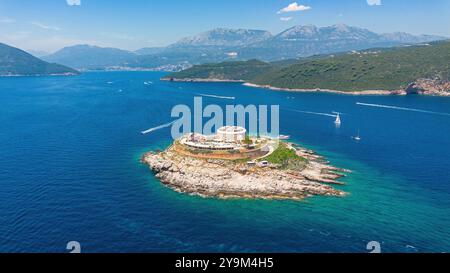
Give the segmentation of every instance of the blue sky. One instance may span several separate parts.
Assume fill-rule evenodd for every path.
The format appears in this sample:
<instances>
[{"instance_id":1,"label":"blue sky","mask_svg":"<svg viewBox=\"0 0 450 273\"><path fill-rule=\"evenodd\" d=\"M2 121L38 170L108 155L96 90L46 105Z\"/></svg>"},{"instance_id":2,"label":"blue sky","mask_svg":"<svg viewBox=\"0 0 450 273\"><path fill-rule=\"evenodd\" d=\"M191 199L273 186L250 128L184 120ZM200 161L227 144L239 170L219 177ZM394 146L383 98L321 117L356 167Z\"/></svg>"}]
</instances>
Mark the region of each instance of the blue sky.
<instances>
[{"instance_id":1,"label":"blue sky","mask_svg":"<svg viewBox=\"0 0 450 273\"><path fill-rule=\"evenodd\" d=\"M325 26L340 23L366 28L378 32L388 32L401 31L417 34L433 34L450 36L450 0L444 0L289 0L158 0L37 0L0 0L0 41L24 49L41 50L51 52L69 45L84 43L134 50L142 47L167 45L184 37L217 27L263 29L276 33L295 25L311 24Z\"/></svg>"}]
</instances>

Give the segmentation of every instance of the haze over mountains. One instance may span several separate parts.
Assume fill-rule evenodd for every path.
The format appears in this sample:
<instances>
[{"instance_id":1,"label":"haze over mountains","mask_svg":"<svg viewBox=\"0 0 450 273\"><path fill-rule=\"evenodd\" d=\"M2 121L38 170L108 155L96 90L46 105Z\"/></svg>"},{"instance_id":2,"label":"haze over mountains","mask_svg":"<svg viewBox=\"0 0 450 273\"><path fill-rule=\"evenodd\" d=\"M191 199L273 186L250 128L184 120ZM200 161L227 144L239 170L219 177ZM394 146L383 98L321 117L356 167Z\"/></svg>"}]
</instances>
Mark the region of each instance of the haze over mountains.
<instances>
[{"instance_id":1,"label":"haze over mountains","mask_svg":"<svg viewBox=\"0 0 450 273\"><path fill-rule=\"evenodd\" d=\"M293 62L299 58L380 47L387 47L425 43L448 38L428 35L417 36L406 33L398 33L378 34L365 29L340 24L327 27L317 27L312 25L292 27L276 35L264 30L234 29L218 28L182 39L177 42L166 47L152 47L140 49L134 52L115 48L106 48L90 45L77 45L64 48L52 54L43 56L43 52L30 50L30 54L16 48L0 43L0 75L38 75L61 74L74 74L79 73L73 69L84 70L151 70L180 71L197 64L212 63L234 60L233 61L251 60Z\"/></svg>"},{"instance_id":2,"label":"haze over mountains","mask_svg":"<svg viewBox=\"0 0 450 273\"><path fill-rule=\"evenodd\" d=\"M109 67L126 64L127 61L133 59L137 54L129 51L113 48L105 48L89 45L77 45L64 48L50 55L42 57L43 59L50 62L54 62L64 64L68 66L80 69L103 69Z\"/></svg>"},{"instance_id":3,"label":"haze over mountains","mask_svg":"<svg viewBox=\"0 0 450 273\"><path fill-rule=\"evenodd\" d=\"M303 57L336 52L366 49L376 47L387 47L405 44L425 43L431 41L447 39L446 37L427 35L417 36L405 33L378 34L366 29L339 24L327 27L317 27L312 25L302 26L295 26L275 35L263 30L235 29L218 28L189 37L184 38L177 42L166 47L150 48L144 48L134 52L111 48L103 48L85 45L80 45L64 48L53 54L42 57L48 61L55 62L79 69L145 69L178 70L197 64L230 60L242 60L255 59L270 61Z\"/></svg>"},{"instance_id":4,"label":"haze over mountains","mask_svg":"<svg viewBox=\"0 0 450 273\"><path fill-rule=\"evenodd\" d=\"M245 46L256 43L264 41L271 38L273 36L270 32L262 30L236 29L217 28L215 29L201 33L197 35L184 38L169 47L202 46L208 46L231 47L236 47Z\"/></svg>"}]
</instances>

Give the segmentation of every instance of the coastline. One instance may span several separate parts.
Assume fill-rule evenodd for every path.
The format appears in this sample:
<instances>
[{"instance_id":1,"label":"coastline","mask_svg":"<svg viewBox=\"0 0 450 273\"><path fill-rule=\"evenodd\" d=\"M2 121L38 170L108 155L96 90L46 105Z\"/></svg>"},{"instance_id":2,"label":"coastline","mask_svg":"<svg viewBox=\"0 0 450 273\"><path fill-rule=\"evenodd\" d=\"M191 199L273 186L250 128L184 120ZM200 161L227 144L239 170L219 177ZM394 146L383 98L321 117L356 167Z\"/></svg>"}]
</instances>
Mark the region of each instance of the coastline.
<instances>
[{"instance_id":1,"label":"coastline","mask_svg":"<svg viewBox=\"0 0 450 273\"><path fill-rule=\"evenodd\" d=\"M245 83L245 81L243 80L236 80L226 79L210 78L212 79L204 78L168 78L167 77L159 79L162 81L182 82L214 82L233 83Z\"/></svg>"},{"instance_id":2,"label":"coastline","mask_svg":"<svg viewBox=\"0 0 450 273\"><path fill-rule=\"evenodd\" d=\"M406 95L406 91L402 90L391 91L387 90L373 90L351 91L346 91L326 89L319 89L321 88L313 89L295 89L275 87L268 85L260 85L251 83L244 80L239 80L221 79L213 78L209 79L203 78L160 78L161 81L186 82L193 82L206 83L210 82L237 83L243 83L243 85L248 87L257 88L269 89L275 91L301 92L309 93L318 92L334 93L338 94L351 95Z\"/></svg>"},{"instance_id":3,"label":"coastline","mask_svg":"<svg viewBox=\"0 0 450 273\"><path fill-rule=\"evenodd\" d=\"M231 83L241 83L245 86L253 88L259 88L268 89L274 91L298 92L309 93L332 93L336 94L356 96L365 95L384 96L393 95L402 96L410 94L417 94L415 93L409 93L405 90L400 89L396 90L371 90L349 91L317 88L313 89L287 88L276 87L269 85L260 85L244 81L244 80L219 79L215 78L207 79L208 78L161 78L160 81L187 82L193 82L206 83L210 82ZM450 92L439 91L433 90L429 90L422 93L418 93L418 95L434 96L445 97L450 97Z\"/></svg>"},{"instance_id":4,"label":"coastline","mask_svg":"<svg viewBox=\"0 0 450 273\"><path fill-rule=\"evenodd\" d=\"M3 78L12 77L37 77L54 76L76 76L81 74L82 73L77 73L69 72L67 73L62 73L44 74L32 74L28 75L20 74L0 74L0 77L5 77Z\"/></svg>"},{"instance_id":5,"label":"coastline","mask_svg":"<svg viewBox=\"0 0 450 273\"><path fill-rule=\"evenodd\" d=\"M243 85L248 87L269 89L275 91L301 92L309 93L318 92L333 93L347 95L406 95L406 92L403 90L390 91L386 90L371 90L351 91L347 91L327 89L323 89L319 88L315 89L297 89L285 88L275 87L268 85L259 85L247 82L246 81Z\"/></svg>"},{"instance_id":6,"label":"coastline","mask_svg":"<svg viewBox=\"0 0 450 273\"><path fill-rule=\"evenodd\" d=\"M316 154L312 151L296 146L295 150L297 154L308 161L302 169L284 169L273 166L262 167L256 166L248 166L245 162L229 160L201 158L178 153L173 145L164 151L158 152L147 152L142 157L141 162L148 165L159 181L166 186L178 192L205 197L224 199L231 199L241 198L250 199L301 200L313 196L333 196L342 197L349 194L341 190L337 189L333 185L345 185L338 180L350 171L331 166L322 156Z\"/></svg>"}]
</instances>

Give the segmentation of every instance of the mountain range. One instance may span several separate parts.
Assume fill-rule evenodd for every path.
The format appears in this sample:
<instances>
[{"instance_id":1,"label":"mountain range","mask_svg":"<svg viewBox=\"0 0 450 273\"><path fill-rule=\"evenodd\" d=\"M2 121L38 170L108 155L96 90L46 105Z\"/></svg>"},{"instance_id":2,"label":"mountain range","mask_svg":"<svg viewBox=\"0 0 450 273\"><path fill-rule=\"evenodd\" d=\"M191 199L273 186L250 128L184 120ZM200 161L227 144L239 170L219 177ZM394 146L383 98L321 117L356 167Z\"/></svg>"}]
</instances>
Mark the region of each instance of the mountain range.
<instances>
[{"instance_id":1,"label":"mountain range","mask_svg":"<svg viewBox=\"0 0 450 273\"><path fill-rule=\"evenodd\" d=\"M105 48L89 45L74 45L76 46L66 47L50 55L41 57L46 61L58 63L73 67L80 69L103 69L107 67L115 66L123 64L137 56L137 54L132 52L115 48Z\"/></svg>"},{"instance_id":2,"label":"mountain range","mask_svg":"<svg viewBox=\"0 0 450 273\"><path fill-rule=\"evenodd\" d=\"M0 44L0 76L26 76L49 75L69 75L78 74L79 72L73 69L60 64L50 63L44 61L24 51L14 47L1 43Z\"/></svg>"},{"instance_id":3,"label":"mountain range","mask_svg":"<svg viewBox=\"0 0 450 273\"><path fill-rule=\"evenodd\" d=\"M270 61L305 57L320 54L327 54L336 52L366 49L376 47L388 47L406 44L426 43L431 41L447 39L446 37L427 35L421 35L417 36L406 33L398 33L378 34L366 29L341 24L325 27L317 27L313 25L295 26L275 35L263 30L235 29L218 28L182 39L177 42L166 47L144 48L134 52L111 48L102 48L94 46L80 45L63 48L55 53L44 57L44 60L55 62L79 69L143 69L180 70L196 64L234 60L244 60L257 59L265 61Z\"/></svg>"},{"instance_id":4,"label":"mountain range","mask_svg":"<svg viewBox=\"0 0 450 273\"><path fill-rule=\"evenodd\" d=\"M182 48L188 46L207 46L230 47L238 47L245 46L256 43L264 41L273 37L270 32L262 30L236 29L217 28L215 29L201 33L197 35L184 38L174 44L168 46L174 48L180 47Z\"/></svg>"}]
</instances>

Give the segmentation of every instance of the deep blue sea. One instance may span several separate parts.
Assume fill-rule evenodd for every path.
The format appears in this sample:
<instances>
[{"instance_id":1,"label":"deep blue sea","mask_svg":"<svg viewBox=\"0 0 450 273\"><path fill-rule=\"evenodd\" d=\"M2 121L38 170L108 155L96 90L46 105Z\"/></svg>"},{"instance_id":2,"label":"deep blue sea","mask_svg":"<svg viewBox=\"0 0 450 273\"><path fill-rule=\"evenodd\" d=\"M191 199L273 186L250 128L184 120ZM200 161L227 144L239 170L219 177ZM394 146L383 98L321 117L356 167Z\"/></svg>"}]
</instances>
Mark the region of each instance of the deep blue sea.
<instances>
[{"instance_id":1,"label":"deep blue sea","mask_svg":"<svg viewBox=\"0 0 450 273\"><path fill-rule=\"evenodd\" d=\"M365 247L369 241L379 241L383 252L450 252L450 115L356 105L357 102L403 107L450 114L450 98L414 96L348 96L344 95L282 92L251 88L232 83L186 83L162 82L158 80L165 73L153 72L89 72L75 77L32 77L0 78L0 252L67 252L66 245L68 241L80 241L82 252L368 252ZM203 97L204 104L280 104L281 134L291 135L293 140L324 155L336 166L353 170L350 175L341 180L347 184L339 188L351 193L346 197L314 197L302 201L224 200L209 199L177 193L159 183L146 166L140 163L140 157L146 151L166 148L172 141L169 127L143 136L140 131L169 122L171 108L178 104L192 105L194 95L205 94L236 97L235 101L209 97ZM296 112L292 110L328 113L335 111L342 112L342 127L336 128L332 117ZM351 138L359 129L362 140L358 143Z\"/></svg>"}]
</instances>

